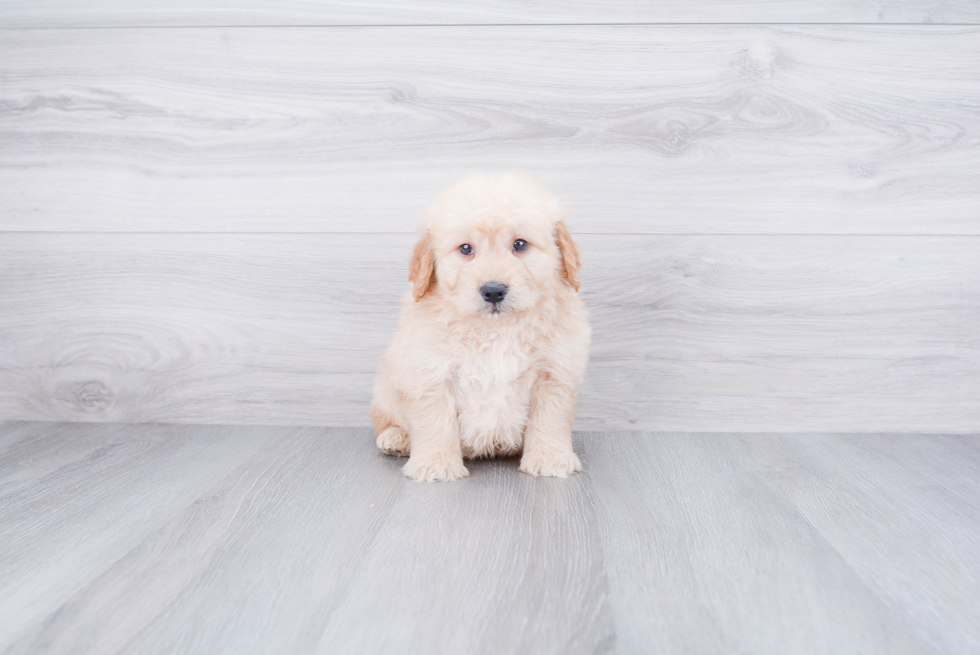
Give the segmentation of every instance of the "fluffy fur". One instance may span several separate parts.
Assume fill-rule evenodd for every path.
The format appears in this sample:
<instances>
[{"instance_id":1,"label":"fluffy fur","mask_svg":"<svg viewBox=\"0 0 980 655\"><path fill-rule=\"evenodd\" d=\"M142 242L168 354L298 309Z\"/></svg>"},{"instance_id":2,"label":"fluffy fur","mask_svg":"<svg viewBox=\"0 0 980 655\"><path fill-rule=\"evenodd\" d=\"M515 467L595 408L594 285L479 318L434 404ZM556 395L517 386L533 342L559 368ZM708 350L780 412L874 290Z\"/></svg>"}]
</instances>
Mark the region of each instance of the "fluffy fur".
<instances>
[{"instance_id":1,"label":"fluffy fur","mask_svg":"<svg viewBox=\"0 0 980 655\"><path fill-rule=\"evenodd\" d=\"M582 383L591 335L586 313L579 296L579 253L564 223L560 204L534 177L513 172L497 175L474 174L463 178L440 193L426 212L410 266L411 290L404 298L398 331L384 357L376 383L372 415L379 448L389 454L410 456L402 471L408 477L422 481L452 481L469 475L462 459L521 454L520 470L533 475L564 477L582 469L572 447L571 431L577 393ZM491 281L507 285L507 296L496 306L484 300L480 288ZM519 253L513 245L518 238L528 242L527 250ZM459 252L462 243L474 248L471 256Z\"/></svg>"}]
</instances>

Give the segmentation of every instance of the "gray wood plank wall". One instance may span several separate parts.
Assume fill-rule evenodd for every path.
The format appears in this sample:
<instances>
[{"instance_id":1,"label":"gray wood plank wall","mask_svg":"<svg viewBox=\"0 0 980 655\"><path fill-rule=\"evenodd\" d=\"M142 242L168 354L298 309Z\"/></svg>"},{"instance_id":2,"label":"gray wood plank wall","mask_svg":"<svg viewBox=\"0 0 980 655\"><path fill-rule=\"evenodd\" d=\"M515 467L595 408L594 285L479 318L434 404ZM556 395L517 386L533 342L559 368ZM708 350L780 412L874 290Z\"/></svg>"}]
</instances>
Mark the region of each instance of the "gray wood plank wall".
<instances>
[{"instance_id":1,"label":"gray wood plank wall","mask_svg":"<svg viewBox=\"0 0 980 655\"><path fill-rule=\"evenodd\" d=\"M0 3L0 419L366 425L373 369L394 327L417 216L437 188L469 169L523 168L537 171L568 205L570 223L586 255L583 290L595 321L595 348L577 424L580 429L922 431L968 432L980 429L980 31L980 4L972 2L569 3L304 3L168 4L96 2Z\"/></svg>"},{"instance_id":2,"label":"gray wood plank wall","mask_svg":"<svg viewBox=\"0 0 980 655\"><path fill-rule=\"evenodd\" d=\"M537 171L569 207L571 226L581 233L693 233L980 234L980 27L918 26L640 26L35 30L2 32L4 89L0 184L6 191L0 229L40 231L412 232L421 208L440 187L468 168L523 168Z\"/></svg>"},{"instance_id":3,"label":"gray wood plank wall","mask_svg":"<svg viewBox=\"0 0 980 655\"><path fill-rule=\"evenodd\" d=\"M664 23L932 23L963 24L980 22L980 5L974 0L826 0L820 3L809 0L663 0L656 2L637 0L549 0L530 2L519 0L476 0L465 2L450 0L273 0L175 0L161 4L152 0L32 0L0 0L0 27L158 26L327 25L565 24Z\"/></svg>"}]
</instances>

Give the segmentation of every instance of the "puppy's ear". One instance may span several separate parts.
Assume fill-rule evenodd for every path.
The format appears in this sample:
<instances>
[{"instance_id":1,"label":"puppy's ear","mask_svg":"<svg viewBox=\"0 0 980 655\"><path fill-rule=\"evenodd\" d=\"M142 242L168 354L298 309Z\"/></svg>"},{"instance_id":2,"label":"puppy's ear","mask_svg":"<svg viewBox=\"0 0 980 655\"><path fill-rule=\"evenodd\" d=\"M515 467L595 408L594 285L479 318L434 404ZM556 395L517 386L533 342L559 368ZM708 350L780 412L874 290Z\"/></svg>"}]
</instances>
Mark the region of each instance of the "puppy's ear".
<instances>
[{"instance_id":1,"label":"puppy's ear","mask_svg":"<svg viewBox=\"0 0 980 655\"><path fill-rule=\"evenodd\" d=\"M564 271L564 276L568 283L578 292L580 285L579 269L580 267L580 258L577 246L573 240L564 221L558 219L555 229L555 237L562 259Z\"/></svg>"},{"instance_id":2,"label":"puppy's ear","mask_svg":"<svg viewBox=\"0 0 980 655\"><path fill-rule=\"evenodd\" d=\"M436 282L435 263L430 234L426 233L418 242L415 247L410 264L409 279L413 286L413 295L416 301L420 300Z\"/></svg>"}]
</instances>

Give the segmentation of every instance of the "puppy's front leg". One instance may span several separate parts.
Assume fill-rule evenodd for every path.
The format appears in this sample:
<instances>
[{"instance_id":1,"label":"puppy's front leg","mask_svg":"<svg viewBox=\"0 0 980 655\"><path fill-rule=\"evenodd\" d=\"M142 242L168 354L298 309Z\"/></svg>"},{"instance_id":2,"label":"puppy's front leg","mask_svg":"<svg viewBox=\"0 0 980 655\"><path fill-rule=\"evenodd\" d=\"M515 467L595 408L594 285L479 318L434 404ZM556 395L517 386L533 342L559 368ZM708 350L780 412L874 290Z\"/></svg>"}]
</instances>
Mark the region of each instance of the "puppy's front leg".
<instances>
[{"instance_id":1,"label":"puppy's front leg","mask_svg":"<svg viewBox=\"0 0 980 655\"><path fill-rule=\"evenodd\" d=\"M424 396L412 404L409 413L411 454L409 460L402 468L404 475L418 481L434 482L441 481L453 481L470 475L463 463L457 416L449 398L443 395Z\"/></svg>"},{"instance_id":2,"label":"puppy's front leg","mask_svg":"<svg viewBox=\"0 0 980 655\"><path fill-rule=\"evenodd\" d=\"M531 404L528 423L525 430L523 454L519 468L523 472L537 476L566 477L571 474L582 470L581 462L573 450L571 429L574 416L576 391L549 379L541 379L535 386Z\"/></svg>"}]
</instances>

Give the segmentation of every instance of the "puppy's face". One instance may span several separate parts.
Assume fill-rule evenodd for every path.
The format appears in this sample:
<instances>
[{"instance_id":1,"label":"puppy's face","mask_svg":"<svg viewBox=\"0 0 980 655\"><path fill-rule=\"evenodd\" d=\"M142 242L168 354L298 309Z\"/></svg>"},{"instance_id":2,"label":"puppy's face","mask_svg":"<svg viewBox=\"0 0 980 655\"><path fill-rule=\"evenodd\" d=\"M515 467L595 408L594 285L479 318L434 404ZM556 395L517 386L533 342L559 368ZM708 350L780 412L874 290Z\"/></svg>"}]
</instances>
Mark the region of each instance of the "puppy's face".
<instances>
[{"instance_id":1,"label":"puppy's face","mask_svg":"<svg viewBox=\"0 0 980 655\"><path fill-rule=\"evenodd\" d=\"M560 217L561 207L534 178L516 174L506 174L499 176L474 175L461 180L439 195L428 212L424 233L413 258L412 275L417 300L427 293L436 293L453 307L458 314L491 317L529 310L562 285L578 286L578 254Z\"/></svg>"},{"instance_id":2,"label":"puppy's face","mask_svg":"<svg viewBox=\"0 0 980 655\"><path fill-rule=\"evenodd\" d=\"M561 263L549 226L534 217L459 217L447 229L433 236L439 290L461 314L483 314L488 316L526 310L535 306L554 280Z\"/></svg>"}]
</instances>

